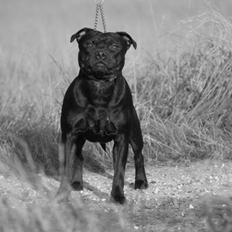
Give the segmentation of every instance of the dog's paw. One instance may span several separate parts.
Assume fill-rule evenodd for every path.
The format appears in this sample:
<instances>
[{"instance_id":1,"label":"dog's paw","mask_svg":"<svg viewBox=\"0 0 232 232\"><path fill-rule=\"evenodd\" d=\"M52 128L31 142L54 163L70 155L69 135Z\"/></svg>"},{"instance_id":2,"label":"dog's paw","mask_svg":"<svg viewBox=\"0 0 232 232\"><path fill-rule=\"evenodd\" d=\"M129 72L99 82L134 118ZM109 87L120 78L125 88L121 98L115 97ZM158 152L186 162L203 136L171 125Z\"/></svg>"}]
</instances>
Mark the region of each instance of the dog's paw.
<instances>
[{"instance_id":1,"label":"dog's paw","mask_svg":"<svg viewBox=\"0 0 232 232\"><path fill-rule=\"evenodd\" d=\"M122 191L121 192L119 187L117 187L114 189L115 190L111 192L111 197L113 201L120 204L124 204L126 200L126 199Z\"/></svg>"},{"instance_id":2,"label":"dog's paw","mask_svg":"<svg viewBox=\"0 0 232 232\"><path fill-rule=\"evenodd\" d=\"M79 191L83 190L83 182L78 181L74 181L71 185L73 189L73 190L78 191Z\"/></svg>"},{"instance_id":3,"label":"dog's paw","mask_svg":"<svg viewBox=\"0 0 232 232\"><path fill-rule=\"evenodd\" d=\"M111 196L112 201L116 203L123 204L126 202L126 199L124 195L117 195L115 196Z\"/></svg>"},{"instance_id":4,"label":"dog's paw","mask_svg":"<svg viewBox=\"0 0 232 232\"><path fill-rule=\"evenodd\" d=\"M136 180L135 183L134 188L137 189L144 189L148 188L148 185L147 180Z\"/></svg>"}]
</instances>

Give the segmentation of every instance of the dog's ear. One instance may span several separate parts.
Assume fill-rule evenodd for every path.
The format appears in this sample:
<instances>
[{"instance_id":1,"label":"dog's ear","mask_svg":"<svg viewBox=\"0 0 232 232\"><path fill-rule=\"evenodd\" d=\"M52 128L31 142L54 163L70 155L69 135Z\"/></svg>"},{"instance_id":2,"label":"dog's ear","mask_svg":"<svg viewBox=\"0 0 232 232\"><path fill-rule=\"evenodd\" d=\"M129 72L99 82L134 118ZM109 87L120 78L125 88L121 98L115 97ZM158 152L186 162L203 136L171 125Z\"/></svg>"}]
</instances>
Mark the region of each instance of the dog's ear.
<instances>
[{"instance_id":1,"label":"dog's ear","mask_svg":"<svg viewBox=\"0 0 232 232\"><path fill-rule=\"evenodd\" d=\"M71 44L75 39L78 43L81 39L81 38L91 31L93 31L93 29L88 28L84 28L80 30L76 33L72 35L70 40Z\"/></svg>"},{"instance_id":2,"label":"dog's ear","mask_svg":"<svg viewBox=\"0 0 232 232\"><path fill-rule=\"evenodd\" d=\"M119 34L126 42L128 50L131 45L132 44L135 49L137 48L137 44L128 33L124 32L117 32L117 34Z\"/></svg>"}]
</instances>

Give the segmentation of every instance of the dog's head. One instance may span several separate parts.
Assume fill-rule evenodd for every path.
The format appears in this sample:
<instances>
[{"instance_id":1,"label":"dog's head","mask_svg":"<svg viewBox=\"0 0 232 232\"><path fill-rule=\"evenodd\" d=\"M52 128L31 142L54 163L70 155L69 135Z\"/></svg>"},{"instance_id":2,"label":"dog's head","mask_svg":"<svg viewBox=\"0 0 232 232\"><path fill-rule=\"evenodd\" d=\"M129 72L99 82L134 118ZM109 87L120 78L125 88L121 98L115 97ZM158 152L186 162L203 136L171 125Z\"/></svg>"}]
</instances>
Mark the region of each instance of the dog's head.
<instances>
[{"instance_id":1,"label":"dog's head","mask_svg":"<svg viewBox=\"0 0 232 232\"><path fill-rule=\"evenodd\" d=\"M132 44L136 50L137 45L130 35L125 32L119 32L113 33L111 32L103 33L99 31L87 28L84 28L79 31L71 36L71 43L75 40L79 43L79 64L81 69L88 74L91 74L95 76L100 78L104 78L104 76L115 74L121 72L124 65L125 59L125 54Z\"/></svg>"}]
</instances>

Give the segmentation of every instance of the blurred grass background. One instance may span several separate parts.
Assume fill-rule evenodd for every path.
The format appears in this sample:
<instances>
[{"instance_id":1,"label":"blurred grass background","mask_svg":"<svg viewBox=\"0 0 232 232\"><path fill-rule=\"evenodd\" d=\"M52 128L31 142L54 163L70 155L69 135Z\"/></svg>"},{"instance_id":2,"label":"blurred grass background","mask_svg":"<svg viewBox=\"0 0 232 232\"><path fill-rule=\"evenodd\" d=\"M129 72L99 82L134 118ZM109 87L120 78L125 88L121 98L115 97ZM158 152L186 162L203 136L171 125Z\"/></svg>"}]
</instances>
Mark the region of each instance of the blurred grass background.
<instances>
[{"instance_id":1,"label":"blurred grass background","mask_svg":"<svg viewBox=\"0 0 232 232\"><path fill-rule=\"evenodd\" d=\"M145 142L144 153L146 160L172 163L177 162L187 162L206 158L221 159L231 159L232 149L232 109L231 105L232 83L231 67L232 49L232 25L231 20L232 4L231 0L224 0L220 1L182 0L171 1L167 0L117 0L105 0L105 12L108 31L127 31L138 43L138 50L129 49L124 74L131 87L136 108L140 118ZM57 145L61 104L64 92L71 81L78 73L77 56L78 49L76 43L70 44L70 35L83 27L92 27L94 23L95 11L95 5L94 0L71 0L65 1L55 0L0 0L0 151L0 173L5 176L10 175L27 176L26 172L43 172L57 178L58 174ZM100 147L87 144L85 148L86 166L91 169L95 165L106 167L111 167L111 155L102 151ZM0 203L7 209L9 204L4 201ZM12 212L9 208L8 218L12 216ZM27 218L28 210L22 218ZM95 231L101 231L98 226Z\"/></svg>"},{"instance_id":2,"label":"blurred grass background","mask_svg":"<svg viewBox=\"0 0 232 232\"><path fill-rule=\"evenodd\" d=\"M104 5L108 31L128 31L138 43L138 50L130 49L127 55L127 60L124 72L133 92L135 106L139 114L144 135L145 145L144 153L147 158L163 161L174 160L188 160L209 157L229 158L231 153L230 136L230 84L229 71L231 59L231 37L232 31L229 16L232 5L229 0L219 1L190 1L179 0L174 2L166 1L117 1L107 0ZM0 75L1 79L0 114L2 137L9 131L17 136L22 137L28 145L36 162L49 172L57 172L57 139L59 127L60 110L64 92L71 81L78 73L77 55L78 49L76 43L70 44L70 35L83 27L92 27L94 23L95 9L95 4L94 0L82 1L32 1L27 0L11 1L2 1L0 11ZM104 162L112 159L95 146L94 149L98 159ZM228 91L218 91L223 86ZM16 146L17 153L21 149Z\"/></svg>"}]
</instances>

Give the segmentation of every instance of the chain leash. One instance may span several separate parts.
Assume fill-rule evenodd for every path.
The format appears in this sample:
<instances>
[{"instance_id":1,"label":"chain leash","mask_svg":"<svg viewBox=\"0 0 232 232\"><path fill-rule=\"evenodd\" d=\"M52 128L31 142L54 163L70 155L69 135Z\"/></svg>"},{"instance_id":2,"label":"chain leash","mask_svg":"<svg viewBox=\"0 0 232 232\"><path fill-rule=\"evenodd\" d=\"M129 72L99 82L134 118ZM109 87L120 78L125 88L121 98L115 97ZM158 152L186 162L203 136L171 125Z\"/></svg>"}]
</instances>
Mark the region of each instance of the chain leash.
<instances>
[{"instance_id":1,"label":"chain leash","mask_svg":"<svg viewBox=\"0 0 232 232\"><path fill-rule=\"evenodd\" d=\"M104 1L105 0L98 0L94 1L96 2L96 11L95 18L94 29L97 30L99 15L99 11L100 13L103 27L103 31L106 32L106 22L105 18L103 5Z\"/></svg>"},{"instance_id":2,"label":"chain leash","mask_svg":"<svg viewBox=\"0 0 232 232\"><path fill-rule=\"evenodd\" d=\"M98 4L96 4L96 12L95 17L94 30L97 30L98 21L99 15L99 11L100 9Z\"/></svg>"}]
</instances>

